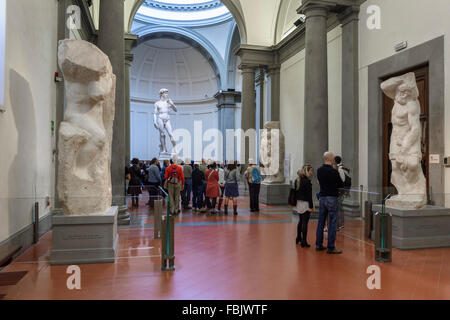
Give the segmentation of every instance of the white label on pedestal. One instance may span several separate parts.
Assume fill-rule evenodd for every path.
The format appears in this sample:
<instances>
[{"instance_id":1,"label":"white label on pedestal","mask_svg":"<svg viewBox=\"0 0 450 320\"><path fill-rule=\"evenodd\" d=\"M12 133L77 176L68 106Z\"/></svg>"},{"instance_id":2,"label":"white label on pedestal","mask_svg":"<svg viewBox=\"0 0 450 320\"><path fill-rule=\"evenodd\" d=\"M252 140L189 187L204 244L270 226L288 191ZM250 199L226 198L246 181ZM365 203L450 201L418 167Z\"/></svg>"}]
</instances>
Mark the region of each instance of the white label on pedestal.
<instances>
[{"instance_id":1,"label":"white label on pedestal","mask_svg":"<svg viewBox=\"0 0 450 320\"><path fill-rule=\"evenodd\" d=\"M440 164L440 155L438 154L430 154L430 158L429 160L430 164Z\"/></svg>"}]
</instances>

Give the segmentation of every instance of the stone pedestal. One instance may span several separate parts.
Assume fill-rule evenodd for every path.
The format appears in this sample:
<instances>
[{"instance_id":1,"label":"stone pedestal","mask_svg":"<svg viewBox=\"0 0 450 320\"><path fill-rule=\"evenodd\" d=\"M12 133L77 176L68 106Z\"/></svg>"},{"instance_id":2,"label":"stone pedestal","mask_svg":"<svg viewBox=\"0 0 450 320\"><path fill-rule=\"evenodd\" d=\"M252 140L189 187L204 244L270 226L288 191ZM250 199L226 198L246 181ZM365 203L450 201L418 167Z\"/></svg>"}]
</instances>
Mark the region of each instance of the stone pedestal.
<instances>
[{"instance_id":1,"label":"stone pedestal","mask_svg":"<svg viewBox=\"0 0 450 320\"><path fill-rule=\"evenodd\" d=\"M69 265L80 264L103 263L114 263L116 254L118 241L117 224L118 207L112 207L103 215L77 216L70 216L59 214L52 217L53 231L53 247L50 258L51 265Z\"/></svg>"},{"instance_id":2,"label":"stone pedestal","mask_svg":"<svg viewBox=\"0 0 450 320\"><path fill-rule=\"evenodd\" d=\"M171 160L175 153L163 152L161 152L158 157L158 159L161 163L162 162L165 160Z\"/></svg>"},{"instance_id":3,"label":"stone pedestal","mask_svg":"<svg viewBox=\"0 0 450 320\"><path fill-rule=\"evenodd\" d=\"M267 205L288 205L288 199L291 186L288 184L269 184L261 183L260 196L260 202Z\"/></svg>"},{"instance_id":4,"label":"stone pedestal","mask_svg":"<svg viewBox=\"0 0 450 320\"><path fill-rule=\"evenodd\" d=\"M392 244L394 248L401 249L422 249L427 248L450 247L450 209L446 208L431 206L426 206L421 209L417 210L399 209L386 207L385 212L392 214ZM382 212L381 205L373 205L373 212Z\"/></svg>"}]
</instances>

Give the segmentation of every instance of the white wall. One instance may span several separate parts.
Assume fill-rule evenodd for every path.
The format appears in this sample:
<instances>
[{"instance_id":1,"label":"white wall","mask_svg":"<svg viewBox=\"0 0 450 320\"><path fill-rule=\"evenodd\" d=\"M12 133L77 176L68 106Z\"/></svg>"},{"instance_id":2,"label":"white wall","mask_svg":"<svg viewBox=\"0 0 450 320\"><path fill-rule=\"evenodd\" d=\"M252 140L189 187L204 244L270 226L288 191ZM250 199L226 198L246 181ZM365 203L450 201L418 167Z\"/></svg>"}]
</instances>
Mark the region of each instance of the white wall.
<instances>
[{"instance_id":1,"label":"white wall","mask_svg":"<svg viewBox=\"0 0 450 320\"><path fill-rule=\"evenodd\" d=\"M303 154L304 132L304 100L305 78L305 50L303 50L282 64L281 69L281 78L280 83L281 87L280 98L280 115L281 129L285 137L286 153L291 153L291 170L290 177L295 176L296 170L303 165L304 158Z\"/></svg>"},{"instance_id":2,"label":"white wall","mask_svg":"<svg viewBox=\"0 0 450 320\"><path fill-rule=\"evenodd\" d=\"M6 0L0 0L0 111L3 110L4 104L5 82L5 65L6 35Z\"/></svg>"},{"instance_id":3,"label":"white wall","mask_svg":"<svg viewBox=\"0 0 450 320\"><path fill-rule=\"evenodd\" d=\"M450 53L450 43L447 38L450 33L450 20L448 16L450 9L450 2L446 0L425 1L421 0L397 0L393 1L379 0L368 0L361 6L359 31L360 71L360 168L360 175L361 183L367 186L368 177L367 162L370 152L366 147L368 139L366 125L368 120L367 116L368 98L367 90L368 82L367 67L371 64L391 56L395 54L394 46L403 41L408 41L409 48L416 46L445 34L445 56L448 57ZM372 5L378 5L381 10L381 30L368 30L366 22L368 18L367 8ZM450 86L446 85L445 94L445 123L450 123ZM450 156L450 125L445 125L445 156ZM450 169L445 169L445 193L450 195ZM445 64L445 80L446 84L450 83L450 63ZM446 205L450 207L450 196L446 197Z\"/></svg>"},{"instance_id":4,"label":"white wall","mask_svg":"<svg viewBox=\"0 0 450 320\"><path fill-rule=\"evenodd\" d=\"M53 74L56 69L57 27L57 0L38 1L32 0L7 0L6 77L5 113L0 113L0 239L1 242L31 223L31 210L35 197L43 200L47 196L52 196L54 188L54 164L52 160L52 149L54 145L54 138L51 133L51 122L54 118L55 112L56 86L53 80ZM47 213L41 200L41 216Z\"/></svg>"},{"instance_id":5,"label":"white wall","mask_svg":"<svg viewBox=\"0 0 450 320\"><path fill-rule=\"evenodd\" d=\"M328 99L329 135L329 150L338 155L342 155L342 149L341 145L342 137L342 60L342 29L340 26L335 28L328 33Z\"/></svg>"},{"instance_id":6,"label":"white wall","mask_svg":"<svg viewBox=\"0 0 450 320\"><path fill-rule=\"evenodd\" d=\"M295 177L296 171L304 165L303 145L304 141L303 130L304 132L304 97L305 81L309 81L305 77L305 50L303 50L282 64L281 69L280 117L282 131L285 135L286 149L286 153L291 153L291 177ZM342 31L339 26L328 33L328 106L329 114L329 149L336 154L341 154L342 144L342 36Z\"/></svg>"}]
</instances>

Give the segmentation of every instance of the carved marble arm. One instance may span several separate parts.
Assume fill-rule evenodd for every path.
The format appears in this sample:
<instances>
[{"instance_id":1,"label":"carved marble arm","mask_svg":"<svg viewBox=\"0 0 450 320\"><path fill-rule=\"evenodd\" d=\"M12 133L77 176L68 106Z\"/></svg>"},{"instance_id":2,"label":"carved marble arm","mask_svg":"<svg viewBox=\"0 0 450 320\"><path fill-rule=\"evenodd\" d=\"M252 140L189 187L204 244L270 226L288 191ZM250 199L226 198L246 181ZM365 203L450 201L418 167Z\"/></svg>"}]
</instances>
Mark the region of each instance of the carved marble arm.
<instances>
[{"instance_id":1,"label":"carved marble arm","mask_svg":"<svg viewBox=\"0 0 450 320\"><path fill-rule=\"evenodd\" d=\"M155 103L154 116L154 124L155 128L159 130L158 121L158 108L156 104Z\"/></svg>"},{"instance_id":2,"label":"carved marble arm","mask_svg":"<svg viewBox=\"0 0 450 320\"><path fill-rule=\"evenodd\" d=\"M170 99L167 101L170 106L174 111L175 112L177 112L177 107L176 107L171 99Z\"/></svg>"}]
</instances>

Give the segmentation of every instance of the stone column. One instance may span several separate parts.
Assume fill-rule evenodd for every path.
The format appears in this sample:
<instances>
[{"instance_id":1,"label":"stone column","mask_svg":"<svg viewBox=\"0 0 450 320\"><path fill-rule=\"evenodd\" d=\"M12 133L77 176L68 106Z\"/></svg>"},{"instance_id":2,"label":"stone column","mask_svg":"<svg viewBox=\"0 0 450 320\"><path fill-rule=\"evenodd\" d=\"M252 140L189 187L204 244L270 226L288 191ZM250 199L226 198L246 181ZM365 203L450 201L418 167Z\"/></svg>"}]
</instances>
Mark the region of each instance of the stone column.
<instances>
[{"instance_id":1,"label":"stone column","mask_svg":"<svg viewBox=\"0 0 450 320\"><path fill-rule=\"evenodd\" d=\"M226 133L227 129L235 130L235 117L236 103L240 102L241 96L241 92L231 91L220 91L213 97L219 101L217 105L219 112L219 128L223 136L223 160L230 160L230 157L228 157L226 152L233 153L233 158L237 157L236 156L236 149L231 150L227 149L227 140Z\"/></svg>"},{"instance_id":2,"label":"stone column","mask_svg":"<svg viewBox=\"0 0 450 320\"><path fill-rule=\"evenodd\" d=\"M269 116L271 117L266 120L268 121L280 121L280 88L281 90L280 83L280 69L281 65L279 64L269 66L268 70L270 77L270 111Z\"/></svg>"},{"instance_id":3,"label":"stone column","mask_svg":"<svg viewBox=\"0 0 450 320\"><path fill-rule=\"evenodd\" d=\"M125 191L125 177L126 153L125 122L126 118L125 109L125 85L124 81L125 63L124 19L124 0L100 0L98 42L98 46L110 59L116 79L116 101L115 116L113 128L112 156L111 163L113 205L119 206L119 219L126 210Z\"/></svg>"},{"instance_id":4,"label":"stone column","mask_svg":"<svg viewBox=\"0 0 450 320\"><path fill-rule=\"evenodd\" d=\"M359 7L349 7L337 16L342 24L342 142L342 156L344 166L350 169L350 174L352 178L352 183L354 188L358 188L359 184L358 174L359 175L359 104L358 49L358 23ZM352 194L352 196L344 202L344 209L347 214L360 216L359 203L359 198L356 194Z\"/></svg>"},{"instance_id":5,"label":"stone column","mask_svg":"<svg viewBox=\"0 0 450 320\"><path fill-rule=\"evenodd\" d=\"M242 64L238 67L242 70L242 102L241 123L241 127L244 131L244 132L250 129L256 129L256 120L255 113L256 109L255 92L255 69L258 67L254 65L248 65ZM245 158L243 158L246 165L248 163L249 155L249 148L253 148L256 152L256 146L245 143L245 147L243 147L242 151L246 150L245 151Z\"/></svg>"},{"instance_id":6,"label":"stone column","mask_svg":"<svg viewBox=\"0 0 450 320\"><path fill-rule=\"evenodd\" d=\"M304 140L304 163L311 164L315 169L323 163L323 153L328 150L328 87L327 64L327 7L313 1L309 1L299 9L299 13L306 14L305 60L305 87Z\"/></svg>"},{"instance_id":7,"label":"stone column","mask_svg":"<svg viewBox=\"0 0 450 320\"><path fill-rule=\"evenodd\" d=\"M126 144L125 153L126 156L125 159L127 162L131 160L130 141L130 68L134 58L134 56L131 52L131 49L135 46L138 35L126 34L125 37L125 69L124 78L125 82L124 86L125 102L125 146Z\"/></svg>"}]
</instances>

